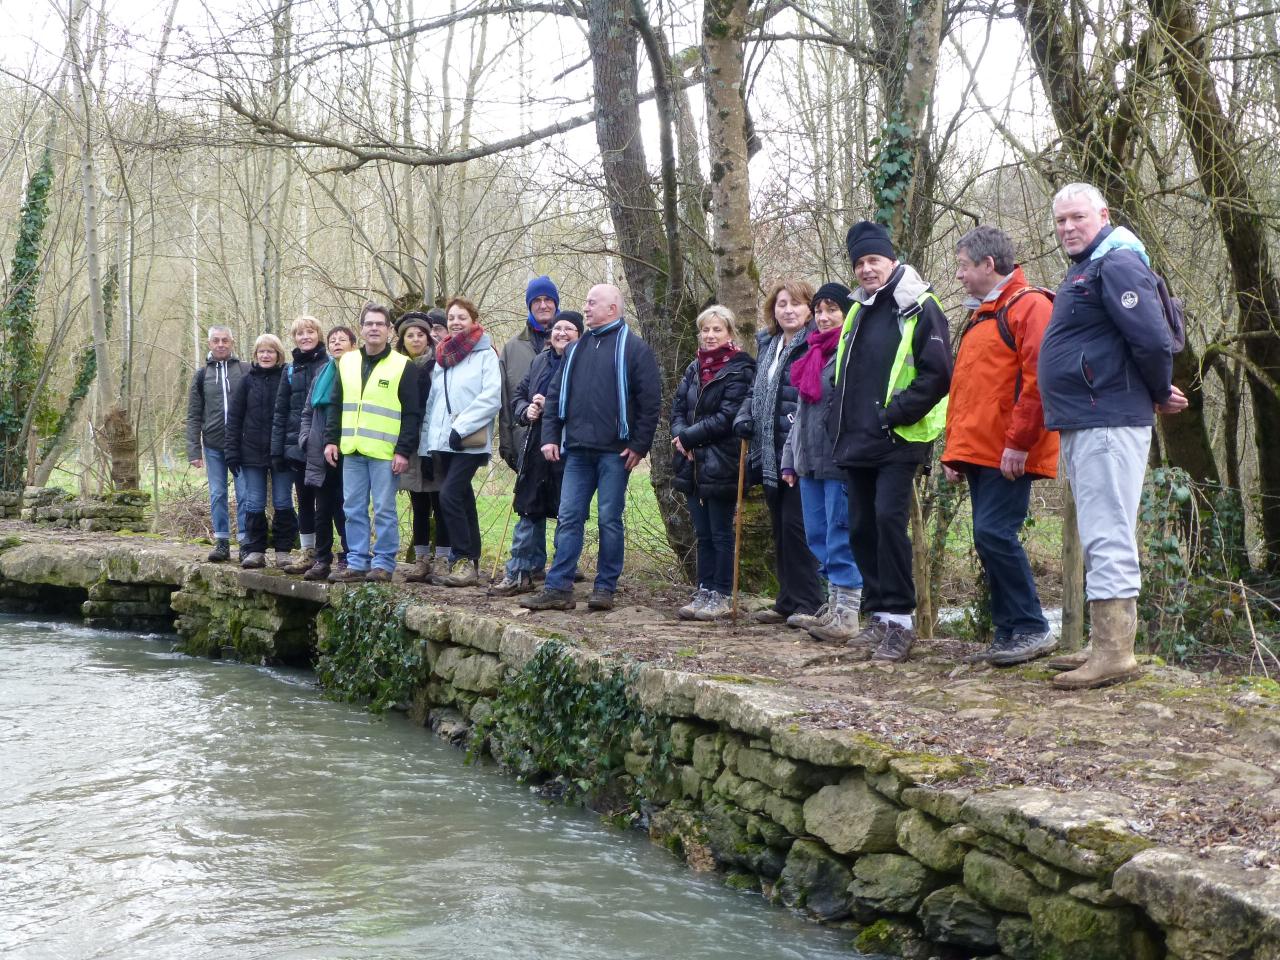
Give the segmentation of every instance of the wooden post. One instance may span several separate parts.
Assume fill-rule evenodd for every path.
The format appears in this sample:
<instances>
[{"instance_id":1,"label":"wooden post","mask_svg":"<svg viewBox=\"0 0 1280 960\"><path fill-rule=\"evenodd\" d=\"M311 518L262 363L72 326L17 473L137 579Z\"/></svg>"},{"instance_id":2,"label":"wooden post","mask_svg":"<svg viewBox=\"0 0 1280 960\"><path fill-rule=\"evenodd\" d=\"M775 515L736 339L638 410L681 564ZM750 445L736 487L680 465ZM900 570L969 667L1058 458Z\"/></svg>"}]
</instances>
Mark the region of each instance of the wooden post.
<instances>
[{"instance_id":1,"label":"wooden post","mask_svg":"<svg viewBox=\"0 0 1280 960\"><path fill-rule=\"evenodd\" d=\"M1064 503L1062 526L1062 615L1060 649L1067 653L1082 649L1084 636L1084 605L1085 601L1084 584L1083 549L1079 535L1075 502L1068 482L1063 479Z\"/></svg>"},{"instance_id":2,"label":"wooden post","mask_svg":"<svg viewBox=\"0 0 1280 960\"><path fill-rule=\"evenodd\" d=\"M910 508L910 525L913 565L917 604L915 613L917 636L921 639L934 639L936 619L932 595L931 564L921 493L921 482L927 483L927 476L923 481L913 478Z\"/></svg>"},{"instance_id":3,"label":"wooden post","mask_svg":"<svg viewBox=\"0 0 1280 960\"><path fill-rule=\"evenodd\" d=\"M740 445L737 496L734 522L735 530L734 563L732 585L732 617L733 629L737 631L739 620L740 557L742 534L742 518L745 489L745 480L746 466L749 454L749 442L741 438Z\"/></svg>"}]
</instances>

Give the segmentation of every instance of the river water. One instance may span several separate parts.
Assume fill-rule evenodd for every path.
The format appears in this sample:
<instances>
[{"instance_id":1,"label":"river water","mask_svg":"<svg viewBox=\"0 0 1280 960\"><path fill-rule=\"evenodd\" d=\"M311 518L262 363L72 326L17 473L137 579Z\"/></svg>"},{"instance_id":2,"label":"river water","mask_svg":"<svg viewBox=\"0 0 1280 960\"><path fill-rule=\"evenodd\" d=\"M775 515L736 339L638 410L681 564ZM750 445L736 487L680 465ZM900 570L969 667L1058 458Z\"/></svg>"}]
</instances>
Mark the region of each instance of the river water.
<instances>
[{"instance_id":1,"label":"river water","mask_svg":"<svg viewBox=\"0 0 1280 960\"><path fill-rule=\"evenodd\" d=\"M849 959L849 934L819 927L687 869L642 836L608 829L587 812L545 805L491 767L464 765L462 754L399 717L380 719L319 697L308 674L186 658L169 652L170 641L0 617L0 956L7 958L104 958L201 960L205 958L394 958L610 960L678 957L685 960Z\"/></svg>"}]
</instances>

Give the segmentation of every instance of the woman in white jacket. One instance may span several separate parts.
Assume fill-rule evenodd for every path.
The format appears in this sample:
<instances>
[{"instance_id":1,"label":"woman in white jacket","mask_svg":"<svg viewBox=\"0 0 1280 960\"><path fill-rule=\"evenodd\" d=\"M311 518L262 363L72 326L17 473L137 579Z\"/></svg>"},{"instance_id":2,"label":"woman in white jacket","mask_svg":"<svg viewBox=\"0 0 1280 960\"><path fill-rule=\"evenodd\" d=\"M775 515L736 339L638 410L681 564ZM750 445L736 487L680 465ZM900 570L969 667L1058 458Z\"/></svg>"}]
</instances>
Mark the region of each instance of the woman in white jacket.
<instances>
[{"instance_id":1,"label":"woman in white jacket","mask_svg":"<svg viewBox=\"0 0 1280 960\"><path fill-rule=\"evenodd\" d=\"M451 588L478 584L481 540L476 502L472 482L475 473L488 462L492 449L495 417L501 404L501 378L498 357L491 340L479 322L478 308L465 298L455 297L447 304L448 337L437 345L429 399L418 453L434 458L436 478L440 483L440 509L451 543L450 572L432 581Z\"/></svg>"}]
</instances>

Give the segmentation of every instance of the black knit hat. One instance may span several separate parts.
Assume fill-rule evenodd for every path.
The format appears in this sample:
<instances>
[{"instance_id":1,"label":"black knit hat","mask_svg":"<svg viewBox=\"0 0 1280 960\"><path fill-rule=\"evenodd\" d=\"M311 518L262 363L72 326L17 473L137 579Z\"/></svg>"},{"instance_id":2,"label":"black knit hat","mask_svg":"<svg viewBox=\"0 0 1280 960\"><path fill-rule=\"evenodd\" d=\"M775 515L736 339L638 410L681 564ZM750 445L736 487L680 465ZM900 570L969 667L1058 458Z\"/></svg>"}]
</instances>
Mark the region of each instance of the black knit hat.
<instances>
[{"instance_id":1,"label":"black knit hat","mask_svg":"<svg viewBox=\"0 0 1280 960\"><path fill-rule=\"evenodd\" d=\"M572 323L576 328L580 336L584 332L584 316L579 312L571 310L566 310L557 312L552 325L562 320L566 320Z\"/></svg>"},{"instance_id":2,"label":"black knit hat","mask_svg":"<svg viewBox=\"0 0 1280 960\"><path fill-rule=\"evenodd\" d=\"M447 316L444 310L438 307L428 310L426 316L431 326L443 326L447 327Z\"/></svg>"},{"instance_id":3,"label":"black knit hat","mask_svg":"<svg viewBox=\"0 0 1280 960\"><path fill-rule=\"evenodd\" d=\"M406 330L412 327L417 327L425 333L430 334L431 320L427 314L417 311L412 311L401 316L396 325L396 332L398 336L403 337Z\"/></svg>"},{"instance_id":4,"label":"black knit hat","mask_svg":"<svg viewBox=\"0 0 1280 960\"><path fill-rule=\"evenodd\" d=\"M822 285L814 295L810 303L810 310L814 311L820 301L826 300L835 304L839 309L842 315L846 316L853 303L852 293L849 288L839 282L829 282Z\"/></svg>"},{"instance_id":5,"label":"black knit hat","mask_svg":"<svg viewBox=\"0 0 1280 960\"><path fill-rule=\"evenodd\" d=\"M898 259L887 229L880 224L865 220L853 225L848 231L846 243L851 265L855 266L860 258L870 255L879 255L895 261Z\"/></svg>"}]
</instances>

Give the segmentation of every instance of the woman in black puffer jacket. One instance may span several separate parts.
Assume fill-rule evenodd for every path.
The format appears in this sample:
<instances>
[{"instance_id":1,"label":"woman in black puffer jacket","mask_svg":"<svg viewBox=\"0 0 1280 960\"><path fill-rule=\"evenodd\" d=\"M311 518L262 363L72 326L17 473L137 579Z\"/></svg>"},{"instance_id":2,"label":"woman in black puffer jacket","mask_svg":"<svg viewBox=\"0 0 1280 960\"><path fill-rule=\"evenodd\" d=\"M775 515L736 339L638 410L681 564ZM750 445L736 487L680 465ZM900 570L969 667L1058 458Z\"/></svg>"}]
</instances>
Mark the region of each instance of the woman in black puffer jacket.
<instances>
[{"instance_id":1,"label":"woman in black puffer jacket","mask_svg":"<svg viewBox=\"0 0 1280 960\"><path fill-rule=\"evenodd\" d=\"M297 518L293 508L291 475L286 471L277 471L272 467L271 436L277 395L286 357L282 342L272 334L262 334L255 342L253 364L248 374L243 377L231 399L226 430L226 463L233 475L242 475L246 509L246 530L241 545L241 566L245 568L264 568L268 534L268 525L265 511L267 476L271 476L273 508L273 544L278 556L286 558L296 538Z\"/></svg>"},{"instance_id":2,"label":"woman in black puffer jacket","mask_svg":"<svg viewBox=\"0 0 1280 960\"><path fill-rule=\"evenodd\" d=\"M732 429L734 415L750 392L756 370L755 361L737 345L736 316L726 307L714 304L697 317L700 348L696 359L690 364L674 396L671 417L674 487L688 496L688 507L697 538L698 588L691 602L678 612L682 619L715 620L730 613L735 539L734 526L740 444Z\"/></svg>"},{"instance_id":3,"label":"woman in black puffer jacket","mask_svg":"<svg viewBox=\"0 0 1280 960\"><path fill-rule=\"evenodd\" d=\"M300 574L308 570L314 562L316 533L315 489L304 484L306 457L299 441L301 416L315 379L329 360L324 344L324 335L318 320L309 316L300 316L294 320L289 332L295 344L293 359L280 378L271 437L273 470L289 473L298 504L298 523L302 552L300 559L283 567L284 572Z\"/></svg>"},{"instance_id":4,"label":"woman in black puffer jacket","mask_svg":"<svg viewBox=\"0 0 1280 960\"><path fill-rule=\"evenodd\" d=\"M799 393L790 380L791 364L806 352L808 334L814 329L809 305L814 293L812 286L805 281L783 281L774 286L764 308L771 336L759 346L756 377L751 397L744 403L733 424L736 435L751 440L753 462L758 461L772 522L775 549L775 570L780 589L773 606L755 614L760 623L781 623L796 615L813 615L824 602L818 565L807 545L800 492L781 481L781 454L798 409Z\"/></svg>"}]
</instances>

